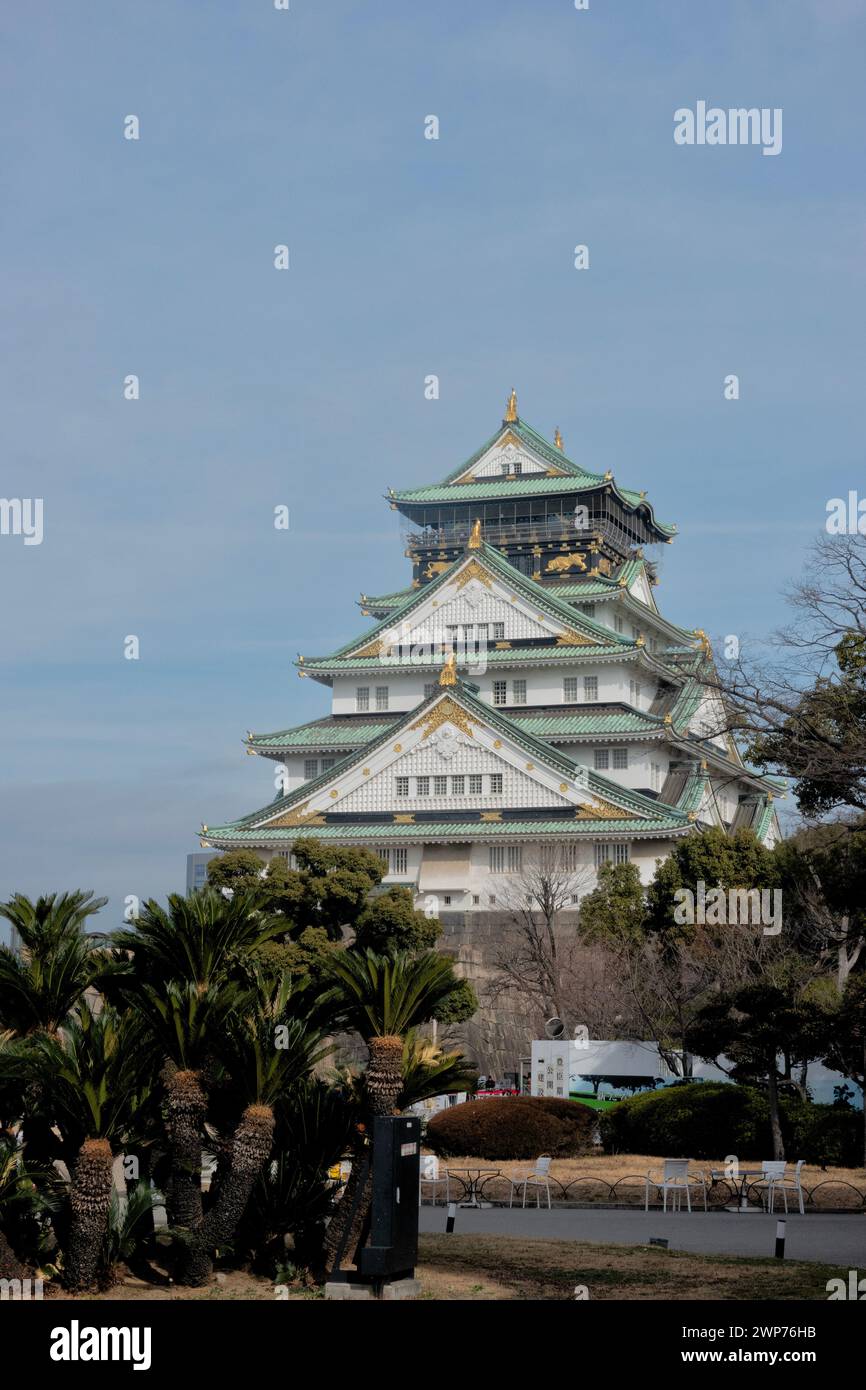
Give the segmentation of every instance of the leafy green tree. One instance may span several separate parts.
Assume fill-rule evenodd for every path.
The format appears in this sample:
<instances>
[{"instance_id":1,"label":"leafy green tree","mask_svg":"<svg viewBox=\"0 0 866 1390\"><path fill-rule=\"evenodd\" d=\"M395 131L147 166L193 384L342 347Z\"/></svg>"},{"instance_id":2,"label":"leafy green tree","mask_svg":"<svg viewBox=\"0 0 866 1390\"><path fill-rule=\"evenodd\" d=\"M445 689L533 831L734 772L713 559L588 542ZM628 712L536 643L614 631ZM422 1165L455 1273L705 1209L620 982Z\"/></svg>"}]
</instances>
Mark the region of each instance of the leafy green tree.
<instances>
[{"instance_id":1,"label":"leafy green tree","mask_svg":"<svg viewBox=\"0 0 866 1390\"><path fill-rule=\"evenodd\" d=\"M384 862L370 850L326 845L309 836L295 841L291 849L298 868L290 869L284 860L274 859L267 864L249 851L233 851L208 862L208 879L210 886L254 893L263 910L282 914L288 924L288 934L295 938L310 926L323 929L331 940L341 940L345 928L352 928L366 906L369 892L380 883L385 872Z\"/></svg>"},{"instance_id":2,"label":"leafy green tree","mask_svg":"<svg viewBox=\"0 0 866 1390\"><path fill-rule=\"evenodd\" d=\"M824 1064L856 1082L864 1098L863 1121L863 1160L866 1167L866 975L861 973L850 978L836 1007L827 1012L827 1049L824 1059Z\"/></svg>"},{"instance_id":3,"label":"leafy green tree","mask_svg":"<svg viewBox=\"0 0 866 1390\"><path fill-rule=\"evenodd\" d=\"M598 873L598 886L583 898L580 907L580 933L586 941L621 942L625 939L638 942L642 939L647 919L646 897L637 865L630 862L619 864L607 862L600 867Z\"/></svg>"},{"instance_id":4,"label":"leafy green tree","mask_svg":"<svg viewBox=\"0 0 866 1390\"><path fill-rule=\"evenodd\" d=\"M712 827L676 842L670 856L659 863L647 894L647 930L689 937L695 932L693 926L676 924L674 916L677 904L676 892L682 888L696 892L698 883L703 882L708 890L717 887L728 889L772 889L779 885L779 873L772 852L764 846L750 830L740 830L729 836L722 828Z\"/></svg>"},{"instance_id":5,"label":"leafy green tree","mask_svg":"<svg viewBox=\"0 0 866 1390\"><path fill-rule=\"evenodd\" d=\"M720 1065L722 1056L729 1060L729 1074L736 1080L766 1086L775 1159L785 1158L779 1104L779 1085L790 1069L788 1061L780 1070L779 1057L806 1062L820 1056L824 1042L824 1023L819 1008L807 1002L794 1000L784 991L763 985L753 985L719 996L701 1009L687 1030L686 1044L697 1056Z\"/></svg>"},{"instance_id":6,"label":"leafy green tree","mask_svg":"<svg viewBox=\"0 0 866 1390\"><path fill-rule=\"evenodd\" d=\"M393 886L369 898L355 922L355 946L362 951L371 950L379 954L420 951L434 947L441 934L441 926L437 918L429 918L414 906L413 894L407 888Z\"/></svg>"}]
</instances>

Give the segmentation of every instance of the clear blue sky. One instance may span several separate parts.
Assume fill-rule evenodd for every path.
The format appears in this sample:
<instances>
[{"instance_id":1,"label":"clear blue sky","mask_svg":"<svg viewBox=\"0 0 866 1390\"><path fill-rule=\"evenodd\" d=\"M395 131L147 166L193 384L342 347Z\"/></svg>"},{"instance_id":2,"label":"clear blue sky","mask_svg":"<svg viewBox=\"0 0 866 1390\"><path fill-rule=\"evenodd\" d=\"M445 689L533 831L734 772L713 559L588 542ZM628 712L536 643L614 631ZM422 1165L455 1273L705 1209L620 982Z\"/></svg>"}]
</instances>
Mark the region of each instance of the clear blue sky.
<instances>
[{"instance_id":1,"label":"clear blue sky","mask_svg":"<svg viewBox=\"0 0 866 1390\"><path fill-rule=\"evenodd\" d=\"M680 539L665 551L660 604L678 623L759 638L784 617L779 590L797 574L831 497L863 484L865 7L861 0L593 0L583 13L569 0L447 0L421 5L399 0L293 0L287 14L267 0L90 0L84 5L16 2L2 16L2 496L45 498L44 544L0 536L3 641L0 896L82 885L112 896L111 926L125 893L162 895L181 886L198 825L246 813L271 797L271 765L242 756L243 731L283 728L326 711L329 692L293 672L295 653L323 654L361 628L356 597L408 583L397 519L381 499L386 487L436 481L495 429L512 383L525 420L549 435L560 425L570 456L648 493L660 517L679 523ZM697 103L784 108L782 154L770 159L755 148L680 148L673 143L673 111ZM273 270L274 244L290 245L291 270ZM274 505L291 507L291 531L273 530ZM574 244L590 245L590 270L572 269ZM741 400L723 400L725 374L740 375ZM141 376L141 400L122 399L126 374ZM441 399L424 401L426 374L441 376ZM140 637L141 660L123 659L125 635ZM122 138L126 115L140 117L140 141ZM422 138L428 114L440 119L439 142Z\"/></svg>"}]
</instances>

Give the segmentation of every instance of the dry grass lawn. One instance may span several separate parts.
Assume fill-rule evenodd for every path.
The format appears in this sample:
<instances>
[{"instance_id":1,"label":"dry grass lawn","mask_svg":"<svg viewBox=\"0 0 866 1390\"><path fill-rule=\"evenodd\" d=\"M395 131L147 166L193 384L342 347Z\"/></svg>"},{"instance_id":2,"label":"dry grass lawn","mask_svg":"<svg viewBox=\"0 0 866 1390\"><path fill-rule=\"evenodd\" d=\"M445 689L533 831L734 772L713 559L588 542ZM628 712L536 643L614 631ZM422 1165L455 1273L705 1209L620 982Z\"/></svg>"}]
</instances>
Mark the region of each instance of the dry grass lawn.
<instances>
[{"instance_id":1,"label":"dry grass lawn","mask_svg":"<svg viewBox=\"0 0 866 1390\"><path fill-rule=\"evenodd\" d=\"M575 1301L577 1288L585 1289L590 1301L666 1301L827 1300L826 1284L839 1270L808 1262L693 1255L657 1248L490 1236L429 1234L421 1236L417 1275L421 1284L421 1301ZM279 1301L273 1282L241 1271L221 1275L202 1289L160 1288L129 1277L106 1292L88 1296L94 1301ZM287 1301L321 1300L322 1290L288 1286ZM51 1296L65 1302L68 1296L58 1289Z\"/></svg>"},{"instance_id":2,"label":"dry grass lawn","mask_svg":"<svg viewBox=\"0 0 866 1390\"><path fill-rule=\"evenodd\" d=\"M644 1203L644 1177L649 1170L658 1173L664 1161L658 1157L630 1154L626 1155L591 1155L581 1158L553 1159L550 1176L563 1185L577 1178L589 1180L569 1192L570 1199L587 1202L611 1200L607 1185L623 1181L616 1194L616 1201ZM838 1168L823 1170L813 1165L805 1165L802 1171L803 1187L810 1191L820 1184L832 1182L835 1186L823 1188L819 1198L826 1205L838 1208L862 1209L862 1199L842 1184L850 1184L861 1193L866 1193L866 1170ZM439 1167L452 1169L486 1167L499 1170L504 1175L528 1170L533 1165L525 1161L485 1161L464 1157L441 1159ZM484 1196L492 1200L509 1200L509 1184L501 1179L494 1179L484 1185ZM694 1160L691 1171L708 1175L712 1169L724 1170L724 1157L716 1160ZM743 1168L760 1168L760 1160L742 1160ZM440 1188L438 1200L443 1200Z\"/></svg>"}]
</instances>

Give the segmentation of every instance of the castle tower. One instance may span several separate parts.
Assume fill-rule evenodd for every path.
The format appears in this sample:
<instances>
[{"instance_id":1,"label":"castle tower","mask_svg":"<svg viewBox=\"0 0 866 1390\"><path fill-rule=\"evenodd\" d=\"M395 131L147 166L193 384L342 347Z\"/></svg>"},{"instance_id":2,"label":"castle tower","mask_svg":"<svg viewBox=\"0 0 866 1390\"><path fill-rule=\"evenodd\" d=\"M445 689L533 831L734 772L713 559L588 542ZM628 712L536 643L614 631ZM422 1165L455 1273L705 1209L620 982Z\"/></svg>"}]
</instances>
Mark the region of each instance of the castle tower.
<instances>
[{"instance_id":1,"label":"castle tower","mask_svg":"<svg viewBox=\"0 0 866 1390\"><path fill-rule=\"evenodd\" d=\"M283 793L260 810L204 832L203 848L252 848L266 857L291 855L293 840L305 835L374 849L389 865L385 882L404 884L441 920L472 974L482 981L494 950L503 904L521 883L529 865L556 858L558 871L574 874L574 907L606 861L634 861L645 883L676 840L704 826L749 827L767 844L779 835L773 798L777 785L747 769L727 731L719 696L705 684L713 658L703 631L686 631L662 617L655 599L656 571L644 550L671 541L677 528L657 520L646 496L568 460L559 431L551 444L520 420L513 391L501 427L470 459L433 486L387 493L408 524L407 551L413 566L411 587L384 596L362 596L361 608L375 624L334 653L299 657L299 673L330 688L331 710L309 724L247 738L247 751L283 765ZM501 1042L480 1061L501 1071L513 1059ZM492 1038L499 1030L495 1012L483 1024Z\"/></svg>"}]
</instances>

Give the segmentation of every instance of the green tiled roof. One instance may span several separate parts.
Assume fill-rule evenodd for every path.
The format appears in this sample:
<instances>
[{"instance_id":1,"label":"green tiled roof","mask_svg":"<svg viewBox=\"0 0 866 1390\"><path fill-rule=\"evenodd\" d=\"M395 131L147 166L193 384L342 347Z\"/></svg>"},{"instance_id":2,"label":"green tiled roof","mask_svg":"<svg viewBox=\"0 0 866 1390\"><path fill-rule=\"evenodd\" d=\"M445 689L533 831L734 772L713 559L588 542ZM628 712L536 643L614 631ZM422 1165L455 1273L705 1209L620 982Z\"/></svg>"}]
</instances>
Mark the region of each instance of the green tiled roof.
<instances>
[{"instance_id":1,"label":"green tiled roof","mask_svg":"<svg viewBox=\"0 0 866 1390\"><path fill-rule=\"evenodd\" d=\"M618 734L649 732L662 727L660 718L637 711L594 714L573 713L537 718L517 716L513 721L542 739L590 736L606 737Z\"/></svg>"},{"instance_id":2,"label":"green tiled roof","mask_svg":"<svg viewBox=\"0 0 866 1390\"><path fill-rule=\"evenodd\" d=\"M485 482L431 486L395 492L388 500L409 505L435 504L444 502L457 504L481 500L508 500L550 495L577 494L609 486L633 508L646 505L653 523L664 536L675 536L677 526L657 520L648 501L632 490L619 487L616 482L591 475L581 475L577 477L549 477L545 475L524 474L518 479L510 480L503 478Z\"/></svg>"},{"instance_id":3,"label":"green tiled roof","mask_svg":"<svg viewBox=\"0 0 866 1390\"><path fill-rule=\"evenodd\" d=\"M531 707L525 709L509 708L506 714L518 727L546 742L550 739L566 740L570 737L596 736L603 738L618 734L650 733L662 729L661 719L648 713L631 710L547 712L542 716L532 716ZM270 734L254 734L246 743L253 749L284 750L313 748L362 748L388 731L392 731L395 723L402 716L395 714L391 720L377 723L337 716Z\"/></svg>"},{"instance_id":4,"label":"green tiled roof","mask_svg":"<svg viewBox=\"0 0 866 1390\"><path fill-rule=\"evenodd\" d=\"M627 640L611 633L610 629L581 614L576 614L572 607L558 598L553 592L516 569L497 548L483 542L479 548L458 557L445 571L429 584L417 590L410 590L406 603L360 636L343 645L332 655L340 657L365 646L390 631L395 620L403 620L448 584L458 569L469 559L483 562L485 567L535 607L562 623L600 641L629 644Z\"/></svg>"},{"instance_id":5,"label":"green tiled roof","mask_svg":"<svg viewBox=\"0 0 866 1390\"><path fill-rule=\"evenodd\" d=\"M326 720L321 720L270 734L254 734L246 741L250 748L282 748L305 747L352 748L364 746L390 728L394 720L375 723L357 720L341 720L337 717Z\"/></svg>"},{"instance_id":6,"label":"green tiled roof","mask_svg":"<svg viewBox=\"0 0 866 1390\"><path fill-rule=\"evenodd\" d=\"M610 800L621 807L633 810L641 824L650 826L667 814L681 819L676 810L659 804L653 798L624 787L594 771L589 772L566 755L538 738L501 712L477 699L462 681L455 686L437 689L430 698L406 713L400 721L387 727L377 739L356 753L356 759L369 756L380 744L392 738L403 727L418 720L423 710L433 706L445 692L471 714L493 729L497 729L546 766L572 779L586 775L589 794ZM260 809L226 826L208 831L208 835L220 836L228 829L251 830L261 820L278 816L300 802L307 802L316 792L333 780L335 770L331 769ZM343 761L342 772L345 776L347 759ZM611 822L603 822L609 829Z\"/></svg>"},{"instance_id":7,"label":"green tiled roof","mask_svg":"<svg viewBox=\"0 0 866 1390\"><path fill-rule=\"evenodd\" d=\"M643 651L630 641L585 647L572 645L499 649L488 647L484 655L488 664L497 665L528 661L543 664L571 662L576 658L591 660L604 657L621 657ZM336 655L331 657L305 659L301 669L310 673L320 672L337 674L360 670L411 669L420 672L440 670L442 665L441 655L433 655L426 665L409 655L399 661L389 658L385 661L379 657L343 657ZM461 663L471 674L472 662Z\"/></svg>"},{"instance_id":8,"label":"green tiled roof","mask_svg":"<svg viewBox=\"0 0 866 1390\"><path fill-rule=\"evenodd\" d=\"M496 442L505 433L513 433L549 464L562 470L564 474L588 478L600 479L601 475L592 474L568 458L564 452L547 440L524 421L519 419L513 422L503 421L494 434L467 460L456 468L443 479L443 484L450 484L469 470Z\"/></svg>"},{"instance_id":9,"label":"green tiled roof","mask_svg":"<svg viewBox=\"0 0 866 1390\"><path fill-rule=\"evenodd\" d=\"M626 836L654 835L682 831L690 824L681 815L673 814L650 821L642 818L610 820L538 820L503 822L430 822L407 824L385 823L381 824L359 823L269 829L265 826L255 830L236 823L221 827L209 827L204 837L208 842L260 844L264 841L288 841L308 837L338 840L362 840L371 841L413 839L429 841L439 838L501 838L508 835L536 837L559 834L569 838L595 836L605 833Z\"/></svg>"}]
</instances>

